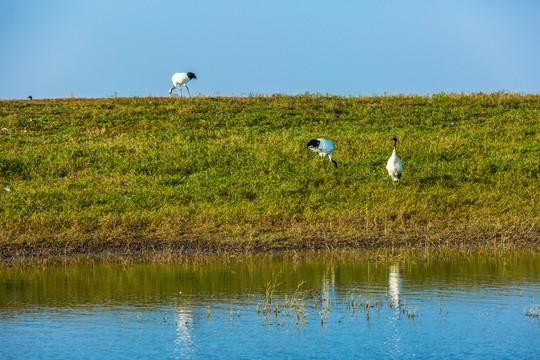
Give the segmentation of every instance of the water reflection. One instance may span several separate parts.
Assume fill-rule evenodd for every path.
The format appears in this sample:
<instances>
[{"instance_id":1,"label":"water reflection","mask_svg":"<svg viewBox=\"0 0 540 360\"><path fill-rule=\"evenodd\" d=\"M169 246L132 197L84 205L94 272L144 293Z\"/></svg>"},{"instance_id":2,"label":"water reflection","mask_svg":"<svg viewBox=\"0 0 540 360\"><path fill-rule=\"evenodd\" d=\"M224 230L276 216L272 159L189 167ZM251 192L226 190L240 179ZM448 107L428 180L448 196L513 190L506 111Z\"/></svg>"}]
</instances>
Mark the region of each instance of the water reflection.
<instances>
[{"instance_id":1,"label":"water reflection","mask_svg":"<svg viewBox=\"0 0 540 360\"><path fill-rule=\"evenodd\" d=\"M86 266L16 269L0 268L0 358L67 358L94 353L98 358L266 358L301 358L308 357L335 358L382 357L391 358L474 357L494 358L501 354L509 354L515 358L538 358L540 333L535 320L524 315L524 309L536 305L540 296L540 263L537 251L523 254L509 255L490 254L486 256L469 254L465 257L449 257L427 261L364 261L362 257L334 259L330 256L295 260L272 257L225 259L219 257L197 264L180 261L176 264L119 266L98 263ZM283 308L267 316L267 322L256 311L256 303L265 301L268 283L276 285L272 308L291 299L299 287L305 294L304 322L296 323L293 310L289 320ZM379 298L385 305L369 308L370 316L359 306L353 311L347 303L355 293L358 306L369 296L371 305ZM421 307L421 314L413 321L405 315L411 306ZM331 306L311 306L315 299L329 300ZM448 315L440 316L439 302L446 304ZM321 315L328 316L328 321L321 325ZM207 320L206 307L211 309L212 316ZM142 336L149 341L132 341Z\"/></svg>"},{"instance_id":2,"label":"water reflection","mask_svg":"<svg viewBox=\"0 0 540 360\"><path fill-rule=\"evenodd\" d=\"M400 262L396 262L389 266L388 286L388 291L391 299L390 306L393 310L393 317L390 318L388 322L388 336L386 343L389 353L396 358L400 358L403 356L402 341L402 332L398 322L401 318L402 315L401 300L403 277L403 273Z\"/></svg>"},{"instance_id":3,"label":"water reflection","mask_svg":"<svg viewBox=\"0 0 540 360\"><path fill-rule=\"evenodd\" d=\"M195 345L192 336L192 331L194 322L191 310L184 304L177 304L175 309L176 313L175 320L176 331L175 348L175 353L179 355L182 358L187 358L192 354L194 346Z\"/></svg>"},{"instance_id":4,"label":"water reflection","mask_svg":"<svg viewBox=\"0 0 540 360\"><path fill-rule=\"evenodd\" d=\"M327 299L330 300L335 296L330 296L335 293L335 286L336 288L335 281L335 269L333 266L332 268L326 271L323 276L322 281L322 299L325 300Z\"/></svg>"},{"instance_id":5,"label":"water reflection","mask_svg":"<svg viewBox=\"0 0 540 360\"><path fill-rule=\"evenodd\" d=\"M396 308L396 314L401 313L401 291L403 280L403 274L400 263L396 262L390 266L388 285L389 291L391 298L392 307Z\"/></svg>"}]
</instances>

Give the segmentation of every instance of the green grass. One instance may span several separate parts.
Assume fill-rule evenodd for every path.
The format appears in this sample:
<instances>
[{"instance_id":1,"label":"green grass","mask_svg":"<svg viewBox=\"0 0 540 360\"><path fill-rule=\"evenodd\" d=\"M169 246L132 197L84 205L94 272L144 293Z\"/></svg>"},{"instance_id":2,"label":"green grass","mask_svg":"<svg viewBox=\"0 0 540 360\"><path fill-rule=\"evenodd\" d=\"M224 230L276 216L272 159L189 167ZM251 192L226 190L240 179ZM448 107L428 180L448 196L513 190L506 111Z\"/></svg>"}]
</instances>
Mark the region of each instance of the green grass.
<instances>
[{"instance_id":1,"label":"green grass","mask_svg":"<svg viewBox=\"0 0 540 360\"><path fill-rule=\"evenodd\" d=\"M29 100L0 101L0 138L0 185L11 190L0 190L0 255L41 251L80 251L131 247L266 248L458 243L538 241L540 237L538 195L540 191L540 95L492 94L413 96L335 97L313 95L253 97L137 98ZM334 158L340 166L322 171L317 154L305 148L308 140L321 136L335 143ZM398 152L404 167L401 185L394 187L384 167L392 149L391 136L399 136Z\"/></svg>"}]
</instances>

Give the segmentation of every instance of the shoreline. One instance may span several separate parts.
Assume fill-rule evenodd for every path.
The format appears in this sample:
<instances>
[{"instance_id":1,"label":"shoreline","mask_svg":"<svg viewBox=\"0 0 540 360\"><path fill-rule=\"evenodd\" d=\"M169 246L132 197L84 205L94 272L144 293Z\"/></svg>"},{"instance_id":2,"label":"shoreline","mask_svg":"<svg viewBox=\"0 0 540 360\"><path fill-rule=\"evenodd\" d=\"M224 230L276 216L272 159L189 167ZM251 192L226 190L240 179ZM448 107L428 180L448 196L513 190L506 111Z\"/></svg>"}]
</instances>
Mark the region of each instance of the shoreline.
<instances>
[{"instance_id":1,"label":"shoreline","mask_svg":"<svg viewBox=\"0 0 540 360\"><path fill-rule=\"evenodd\" d=\"M426 262L441 258L452 259L456 261L473 255L494 256L502 257L518 253L523 255L540 256L540 243L537 241L512 243L483 243L413 246L350 247L311 249L286 249L259 251L253 249L232 251L218 251L190 249L118 249L114 250L110 249L98 251L67 254L59 254L18 256L0 259L0 269L12 268L70 266L102 264L125 266L130 266L138 264L159 265L200 265L215 260L226 264L233 261L248 262L257 259L279 259L296 262L307 260L379 262L384 261L395 261L399 262L418 261Z\"/></svg>"},{"instance_id":2,"label":"shoreline","mask_svg":"<svg viewBox=\"0 0 540 360\"><path fill-rule=\"evenodd\" d=\"M218 241L196 239L177 241L150 241L146 239L133 240L126 244L121 241L86 243L85 244L68 242L51 246L51 242L45 242L40 245L20 244L0 247L0 263L5 265L15 262L46 262L59 257L75 258L80 257L99 257L102 253L109 262L116 262L120 259L141 257L151 262L154 257L163 257L162 253L194 254L199 255L232 254L275 254L291 252L301 252L326 251L339 253L345 251L385 251L389 249L400 252L429 250L442 251L452 251L458 249L491 249L495 251L510 248L524 248L540 250L540 236L536 231L527 234L501 235L487 236L487 234L478 234L474 237L469 236L465 237L421 239L411 237L406 239L384 238L373 239L361 238L333 238L329 240L322 240L316 237L296 240L281 238L280 240L272 239L264 241L232 240Z\"/></svg>"}]
</instances>

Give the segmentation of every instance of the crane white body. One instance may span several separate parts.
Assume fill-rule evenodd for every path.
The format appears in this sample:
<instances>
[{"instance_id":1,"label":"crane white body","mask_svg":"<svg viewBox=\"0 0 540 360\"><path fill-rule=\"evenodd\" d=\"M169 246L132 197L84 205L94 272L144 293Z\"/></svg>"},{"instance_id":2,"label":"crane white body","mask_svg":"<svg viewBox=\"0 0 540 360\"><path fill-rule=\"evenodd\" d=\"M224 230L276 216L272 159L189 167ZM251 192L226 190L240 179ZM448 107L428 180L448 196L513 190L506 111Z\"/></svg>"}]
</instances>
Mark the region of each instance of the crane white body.
<instances>
[{"instance_id":1,"label":"crane white body","mask_svg":"<svg viewBox=\"0 0 540 360\"><path fill-rule=\"evenodd\" d=\"M394 141L394 147L393 152L391 156L388 160L386 168L394 184L399 183L399 181L403 171L403 168L400 160L397 154L396 148L397 144L397 137L393 136L395 137L390 140Z\"/></svg>"},{"instance_id":2,"label":"crane white body","mask_svg":"<svg viewBox=\"0 0 540 360\"><path fill-rule=\"evenodd\" d=\"M186 73L184 72L182 73L176 73L172 76L172 80L173 86L169 91L169 94L172 95L172 91L178 86L180 91L180 96L182 96L182 86L185 86L188 91L189 96L191 96L187 84L190 80L195 79L197 78L195 74L191 72Z\"/></svg>"},{"instance_id":3,"label":"crane white body","mask_svg":"<svg viewBox=\"0 0 540 360\"><path fill-rule=\"evenodd\" d=\"M334 148L333 144L329 141L325 139L313 139L308 142L307 147L311 150L317 152L321 157L321 162L324 169L324 159L326 155L334 165L337 166L337 162L334 160L332 158Z\"/></svg>"}]
</instances>

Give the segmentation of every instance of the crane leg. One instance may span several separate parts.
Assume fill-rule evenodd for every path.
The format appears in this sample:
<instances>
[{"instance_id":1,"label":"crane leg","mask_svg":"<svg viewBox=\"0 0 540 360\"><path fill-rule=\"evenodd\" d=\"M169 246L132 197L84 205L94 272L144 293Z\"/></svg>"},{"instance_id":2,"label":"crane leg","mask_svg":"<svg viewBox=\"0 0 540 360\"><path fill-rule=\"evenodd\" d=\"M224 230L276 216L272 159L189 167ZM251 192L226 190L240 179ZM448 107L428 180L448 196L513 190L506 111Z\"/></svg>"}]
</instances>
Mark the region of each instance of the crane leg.
<instances>
[{"instance_id":1,"label":"crane leg","mask_svg":"<svg viewBox=\"0 0 540 360\"><path fill-rule=\"evenodd\" d=\"M186 84L185 86L188 91L189 97L191 97L189 89Z\"/></svg>"},{"instance_id":2,"label":"crane leg","mask_svg":"<svg viewBox=\"0 0 540 360\"><path fill-rule=\"evenodd\" d=\"M324 170L324 157L321 157L321 162L323 170Z\"/></svg>"}]
</instances>

